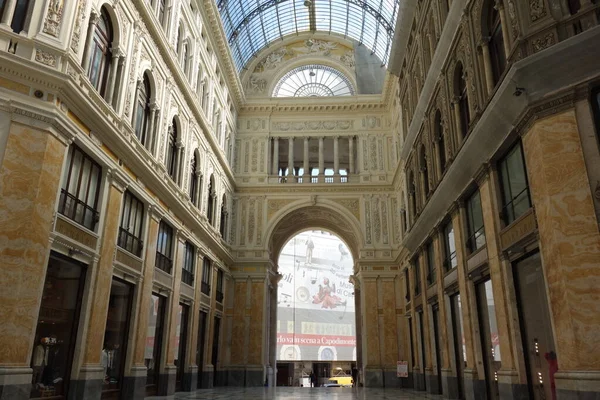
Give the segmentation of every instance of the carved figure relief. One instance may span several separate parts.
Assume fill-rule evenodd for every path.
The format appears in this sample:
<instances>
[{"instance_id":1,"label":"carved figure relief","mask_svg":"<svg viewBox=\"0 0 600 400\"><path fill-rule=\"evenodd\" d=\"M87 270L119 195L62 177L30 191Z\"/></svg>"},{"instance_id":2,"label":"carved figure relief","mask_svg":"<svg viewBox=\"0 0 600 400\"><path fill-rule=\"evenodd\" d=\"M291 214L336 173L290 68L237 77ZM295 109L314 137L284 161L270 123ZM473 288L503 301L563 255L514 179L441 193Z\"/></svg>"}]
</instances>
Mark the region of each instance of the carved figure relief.
<instances>
[{"instance_id":1,"label":"carved figure relief","mask_svg":"<svg viewBox=\"0 0 600 400\"><path fill-rule=\"evenodd\" d=\"M70 46L73 51L76 52L78 51L79 43L81 32L81 26L85 17L84 12L85 6L85 2L82 0L77 0L77 8L74 27L73 30L73 35L71 39L71 43Z\"/></svg>"},{"instance_id":2,"label":"carved figure relief","mask_svg":"<svg viewBox=\"0 0 600 400\"><path fill-rule=\"evenodd\" d=\"M544 17L547 13L546 8L544 2L544 0L530 0L529 3L530 17L532 22L534 22Z\"/></svg>"},{"instance_id":3,"label":"carved figure relief","mask_svg":"<svg viewBox=\"0 0 600 400\"><path fill-rule=\"evenodd\" d=\"M64 0L50 0L46 17L44 24L43 32L55 37L59 36L62 17L64 5Z\"/></svg>"}]
</instances>

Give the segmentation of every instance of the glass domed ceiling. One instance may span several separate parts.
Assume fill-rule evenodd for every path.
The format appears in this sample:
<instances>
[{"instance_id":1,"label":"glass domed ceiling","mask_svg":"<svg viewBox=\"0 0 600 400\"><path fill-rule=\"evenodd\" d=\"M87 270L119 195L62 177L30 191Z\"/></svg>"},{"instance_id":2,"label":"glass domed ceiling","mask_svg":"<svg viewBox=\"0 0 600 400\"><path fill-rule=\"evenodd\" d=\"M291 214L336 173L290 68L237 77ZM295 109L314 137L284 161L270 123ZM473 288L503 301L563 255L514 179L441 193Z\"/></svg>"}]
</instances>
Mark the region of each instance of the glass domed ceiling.
<instances>
[{"instance_id":1,"label":"glass domed ceiling","mask_svg":"<svg viewBox=\"0 0 600 400\"><path fill-rule=\"evenodd\" d=\"M355 94L354 88L348 79L342 73L335 69L324 65L305 65L291 70L280 79L273 92L273 97L311 97L334 96L343 96Z\"/></svg>"},{"instance_id":2,"label":"glass domed ceiling","mask_svg":"<svg viewBox=\"0 0 600 400\"><path fill-rule=\"evenodd\" d=\"M245 67L246 63L257 53L272 42L281 39L285 36L305 32L336 33L355 40L366 46L386 65L388 60L393 38L399 0L216 0L230 48L238 71Z\"/></svg>"}]
</instances>

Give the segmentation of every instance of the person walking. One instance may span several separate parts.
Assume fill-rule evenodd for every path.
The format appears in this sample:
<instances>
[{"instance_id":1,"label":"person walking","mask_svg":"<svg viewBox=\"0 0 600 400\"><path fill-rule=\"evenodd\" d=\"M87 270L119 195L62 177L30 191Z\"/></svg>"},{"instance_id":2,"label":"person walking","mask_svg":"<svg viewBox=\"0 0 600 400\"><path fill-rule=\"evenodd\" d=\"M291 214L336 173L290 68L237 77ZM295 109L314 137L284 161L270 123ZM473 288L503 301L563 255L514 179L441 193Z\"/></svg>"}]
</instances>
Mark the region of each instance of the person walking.
<instances>
[{"instance_id":1,"label":"person walking","mask_svg":"<svg viewBox=\"0 0 600 400\"><path fill-rule=\"evenodd\" d=\"M316 377L313 371L311 371L310 376L309 375L310 379L311 387L315 387L316 381Z\"/></svg>"}]
</instances>

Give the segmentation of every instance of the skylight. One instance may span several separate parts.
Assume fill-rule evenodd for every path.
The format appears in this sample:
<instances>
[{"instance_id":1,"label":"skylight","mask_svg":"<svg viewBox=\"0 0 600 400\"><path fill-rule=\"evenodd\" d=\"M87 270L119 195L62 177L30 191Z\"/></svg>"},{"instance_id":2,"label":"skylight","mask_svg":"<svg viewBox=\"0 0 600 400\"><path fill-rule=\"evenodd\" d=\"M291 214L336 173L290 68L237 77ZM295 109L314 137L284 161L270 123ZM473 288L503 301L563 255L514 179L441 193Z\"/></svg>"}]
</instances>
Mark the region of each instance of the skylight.
<instances>
[{"instance_id":1,"label":"skylight","mask_svg":"<svg viewBox=\"0 0 600 400\"><path fill-rule=\"evenodd\" d=\"M369 48L387 66L398 8L398 0L216 0L226 34L238 71L245 67L246 63L257 53L272 42L281 39L287 35L310 31L325 33L336 33L355 40Z\"/></svg>"},{"instance_id":2,"label":"skylight","mask_svg":"<svg viewBox=\"0 0 600 400\"><path fill-rule=\"evenodd\" d=\"M273 97L313 97L354 95L354 90L350 82L342 73L335 69L324 65L306 65L294 69L283 76L277 84L273 93Z\"/></svg>"}]
</instances>

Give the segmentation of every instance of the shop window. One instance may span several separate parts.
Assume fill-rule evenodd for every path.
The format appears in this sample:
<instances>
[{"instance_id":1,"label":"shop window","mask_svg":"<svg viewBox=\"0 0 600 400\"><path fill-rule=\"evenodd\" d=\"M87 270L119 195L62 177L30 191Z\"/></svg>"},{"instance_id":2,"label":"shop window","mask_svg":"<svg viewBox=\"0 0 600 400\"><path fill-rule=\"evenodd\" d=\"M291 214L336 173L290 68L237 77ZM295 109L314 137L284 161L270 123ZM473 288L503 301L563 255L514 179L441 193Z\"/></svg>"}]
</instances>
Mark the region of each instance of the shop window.
<instances>
[{"instance_id":1,"label":"shop window","mask_svg":"<svg viewBox=\"0 0 600 400\"><path fill-rule=\"evenodd\" d=\"M471 253L474 252L486 244L481 203L479 191L476 191L467 201L467 226L468 230L467 247Z\"/></svg>"},{"instance_id":2,"label":"shop window","mask_svg":"<svg viewBox=\"0 0 600 400\"><path fill-rule=\"evenodd\" d=\"M113 278L110 293L103 347L101 354L101 364L104 369L103 389L102 398L110 398L118 395L122 387L123 382L129 330L129 325L133 296L133 286L117 278Z\"/></svg>"},{"instance_id":3,"label":"shop window","mask_svg":"<svg viewBox=\"0 0 600 400\"><path fill-rule=\"evenodd\" d=\"M445 257L443 266L446 272L456 267L457 266L456 253L456 247L455 243L454 232L452 222L448 222L443 228L444 244L444 255Z\"/></svg>"},{"instance_id":4,"label":"shop window","mask_svg":"<svg viewBox=\"0 0 600 400\"><path fill-rule=\"evenodd\" d=\"M493 1L488 1L488 29L489 45L490 59L492 64L492 68L494 83L498 83L506 67L506 58L502 28L500 16L498 11L494 6Z\"/></svg>"},{"instance_id":5,"label":"shop window","mask_svg":"<svg viewBox=\"0 0 600 400\"><path fill-rule=\"evenodd\" d=\"M103 97L105 93L107 80L112 58L111 49L113 39L112 26L110 18L106 10L102 8L100 17L95 27L94 33L90 41L91 48L89 52L90 61L89 62L88 77L91 83Z\"/></svg>"},{"instance_id":6,"label":"shop window","mask_svg":"<svg viewBox=\"0 0 600 400\"><path fill-rule=\"evenodd\" d=\"M137 106L135 120L135 133L138 140L147 148L149 148L151 139L152 132L149 131L151 124L150 120L151 116L150 108L151 96L151 91L150 82L147 74L145 72L142 83L138 86L137 95Z\"/></svg>"},{"instance_id":7,"label":"shop window","mask_svg":"<svg viewBox=\"0 0 600 400\"><path fill-rule=\"evenodd\" d=\"M157 389L159 378L160 366L162 362L161 356L162 350L163 335L166 303L166 298L157 294L153 293L151 299L150 304L147 333L144 356L145 360L145 365L147 369L146 388L146 395L153 395L157 393Z\"/></svg>"},{"instance_id":8,"label":"shop window","mask_svg":"<svg viewBox=\"0 0 600 400\"><path fill-rule=\"evenodd\" d=\"M141 258L143 246L142 236L143 232L144 214L144 204L130 192L126 191L123 198L123 204L121 222L119 229L118 246Z\"/></svg>"},{"instance_id":9,"label":"shop window","mask_svg":"<svg viewBox=\"0 0 600 400\"><path fill-rule=\"evenodd\" d=\"M435 261L434 246L432 241L430 240L426 246L427 266L428 271L427 278L427 283L430 285L436 282L436 272Z\"/></svg>"},{"instance_id":10,"label":"shop window","mask_svg":"<svg viewBox=\"0 0 600 400\"><path fill-rule=\"evenodd\" d=\"M221 303L223 302L224 294L223 290L224 286L224 282L223 281L224 275L223 271L219 268L217 272L217 279L216 286L217 284L216 291L216 298L217 302Z\"/></svg>"},{"instance_id":11,"label":"shop window","mask_svg":"<svg viewBox=\"0 0 600 400\"><path fill-rule=\"evenodd\" d=\"M173 262L172 258L173 250L173 228L168 225L165 222L161 221L159 227L157 246L156 259L156 267L170 274L172 270L172 266Z\"/></svg>"},{"instance_id":12,"label":"shop window","mask_svg":"<svg viewBox=\"0 0 600 400\"><path fill-rule=\"evenodd\" d=\"M420 263L419 261L417 257L417 259L413 261L414 281L414 288L415 296L419 295L421 292L421 282Z\"/></svg>"},{"instance_id":13,"label":"shop window","mask_svg":"<svg viewBox=\"0 0 600 400\"><path fill-rule=\"evenodd\" d=\"M58 208L59 213L91 230L94 230L99 219L99 212L98 208L101 180L101 166L81 150L81 149L74 145L69 150L66 166L64 173Z\"/></svg>"},{"instance_id":14,"label":"shop window","mask_svg":"<svg viewBox=\"0 0 600 400\"><path fill-rule=\"evenodd\" d=\"M51 252L48 264L41 301L31 362L33 372L30 398L65 398L69 391L70 375L75 348L82 296L86 271L85 266L73 260Z\"/></svg>"},{"instance_id":15,"label":"shop window","mask_svg":"<svg viewBox=\"0 0 600 400\"><path fill-rule=\"evenodd\" d=\"M211 260L207 257L204 257L203 262L203 267L201 285L201 292L207 295L210 295L210 284L212 264Z\"/></svg>"},{"instance_id":16,"label":"shop window","mask_svg":"<svg viewBox=\"0 0 600 400\"><path fill-rule=\"evenodd\" d=\"M188 305L180 303L178 308L177 319L176 340L176 344L174 347L174 363L176 367L176 391L181 391L182 389L184 377L186 360L186 355L188 331L189 319L189 312L190 308Z\"/></svg>"},{"instance_id":17,"label":"shop window","mask_svg":"<svg viewBox=\"0 0 600 400\"><path fill-rule=\"evenodd\" d=\"M186 241L185 245L185 249L184 262L182 272L182 282L183 282L193 287L194 281L194 267L196 254L195 247L191 243Z\"/></svg>"},{"instance_id":18,"label":"shop window","mask_svg":"<svg viewBox=\"0 0 600 400\"><path fill-rule=\"evenodd\" d=\"M503 204L502 215L505 224L508 226L532 207L529 191L527 177L521 143L519 141L499 163L499 170Z\"/></svg>"}]
</instances>

